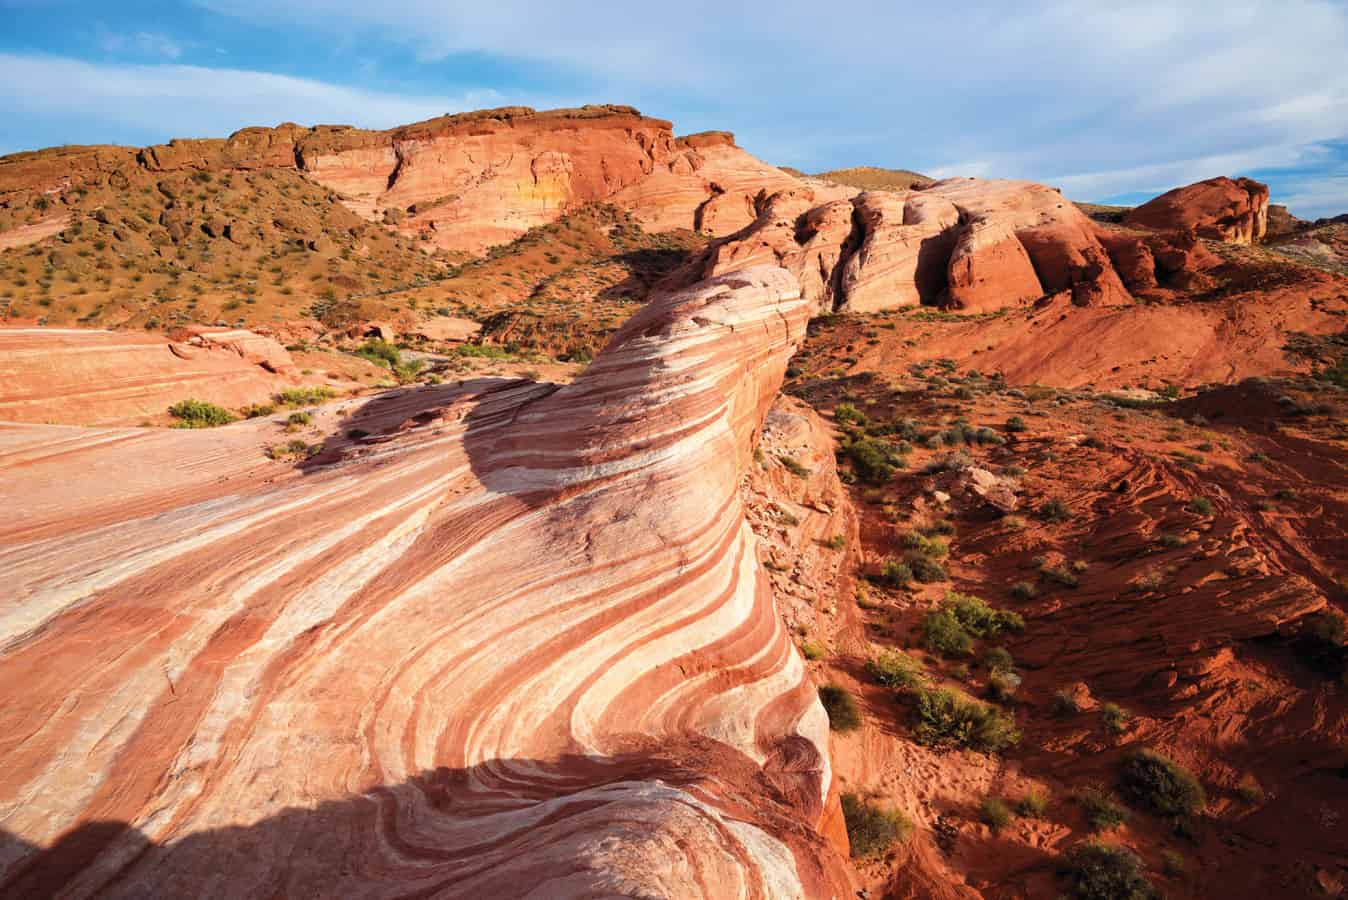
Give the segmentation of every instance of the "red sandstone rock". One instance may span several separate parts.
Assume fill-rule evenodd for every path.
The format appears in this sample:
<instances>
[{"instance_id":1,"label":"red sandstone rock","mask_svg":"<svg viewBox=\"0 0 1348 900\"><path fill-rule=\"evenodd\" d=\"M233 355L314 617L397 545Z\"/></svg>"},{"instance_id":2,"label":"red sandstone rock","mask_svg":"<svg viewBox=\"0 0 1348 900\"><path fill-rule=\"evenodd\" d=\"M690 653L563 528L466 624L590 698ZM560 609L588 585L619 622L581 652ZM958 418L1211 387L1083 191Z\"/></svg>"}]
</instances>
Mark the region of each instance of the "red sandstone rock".
<instances>
[{"instance_id":1,"label":"red sandstone rock","mask_svg":"<svg viewBox=\"0 0 1348 900\"><path fill-rule=\"evenodd\" d=\"M232 408L265 401L289 384L294 368L287 351L273 340L247 331L196 327L176 334L173 339L139 333L47 328L0 329L0 421L25 422L63 421L83 424L134 423L146 417L162 416L170 405L185 399L203 399Z\"/></svg>"},{"instance_id":2,"label":"red sandstone rock","mask_svg":"<svg viewBox=\"0 0 1348 900\"><path fill-rule=\"evenodd\" d=\"M534 896L849 897L856 891L844 859L816 829L837 829L825 713L775 605L740 491L760 428L811 311L782 269L749 269L651 302L629 321L586 373L567 386L483 379L462 386L398 392L352 410L303 472L262 456L276 424L256 419L207 432L0 426L0 500L19 513L0 520L0 566L7 584L0 610L0 677L11 690L0 710L0 734L17 735L0 770L0 824L10 836L0 863L0 892L8 896L384 896L414 892L453 899Z\"/></svg>"},{"instance_id":3,"label":"red sandstone rock","mask_svg":"<svg viewBox=\"0 0 1348 900\"><path fill-rule=\"evenodd\" d=\"M1251 179L1218 177L1172 190L1127 213L1123 221L1124 225L1166 231L1194 231L1201 237L1233 243L1248 244L1262 240L1267 229L1269 198L1268 186Z\"/></svg>"}]
</instances>

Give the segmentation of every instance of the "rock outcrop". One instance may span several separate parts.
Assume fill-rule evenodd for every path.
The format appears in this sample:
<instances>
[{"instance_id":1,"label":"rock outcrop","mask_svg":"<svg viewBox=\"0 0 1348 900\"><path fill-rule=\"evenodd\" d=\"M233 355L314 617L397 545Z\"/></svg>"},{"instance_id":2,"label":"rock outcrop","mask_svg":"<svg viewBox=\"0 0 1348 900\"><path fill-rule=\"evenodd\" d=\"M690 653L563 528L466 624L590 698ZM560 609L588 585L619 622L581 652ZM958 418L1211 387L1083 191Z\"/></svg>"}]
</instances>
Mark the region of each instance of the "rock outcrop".
<instances>
[{"instance_id":1,"label":"rock outcrop","mask_svg":"<svg viewBox=\"0 0 1348 900\"><path fill-rule=\"evenodd\" d=\"M867 191L851 199L813 206L814 192L791 191L767 197L752 225L715 243L682 275L685 281L731 271L748 264L776 261L798 275L805 293L821 310L870 311L923 304L944 306L973 314L1026 305L1044 296L1063 293L1079 306L1124 304L1131 299L1094 225L1076 206L1051 188L1027 182L974 179L948 179L919 190L899 192Z\"/></svg>"},{"instance_id":2,"label":"rock outcrop","mask_svg":"<svg viewBox=\"0 0 1348 900\"><path fill-rule=\"evenodd\" d=\"M1165 231L1193 231L1200 237L1237 244L1251 244L1264 238L1268 226L1269 190L1266 185L1248 178L1218 177L1171 190L1128 212L1122 221L1125 226Z\"/></svg>"},{"instance_id":3,"label":"rock outcrop","mask_svg":"<svg viewBox=\"0 0 1348 900\"><path fill-rule=\"evenodd\" d=\"M32 328L0 329L0 421L40 423L54 421L91 425L115 423L134 424L142 418L162 416L170 405L189 398L208 399L217 404L234 407L263 402L296 380L293 363L285 349L275 340L240 329L197 327L175 333L168 341L161 335L78 329Z\"/></svg>"},{"instance_id":4,"label":"rock outcrop","mask_svg":"<svg viewBox=\"0 0 1348 900\"><path fill-rule=\"evenodd\" d=\"M354 415L300 471L260 456L266 423L251 421L208 432L62 429L13 425L0 429L0 495L19 514L0 521L0 564L8 584L0 609L0 672L11 698L0 710L6 762L0 773L0 823L9 834L0 857L0 892L8 896L516 896L843 897L855 893L843 856L820 835L821 822L837 820L823 710L776 609L739 491L760 427L811 311L792 278L780 269L750 269L647 304L582 376L566 387L500 379L386 395Z\"/></svg>"}]
</instances>

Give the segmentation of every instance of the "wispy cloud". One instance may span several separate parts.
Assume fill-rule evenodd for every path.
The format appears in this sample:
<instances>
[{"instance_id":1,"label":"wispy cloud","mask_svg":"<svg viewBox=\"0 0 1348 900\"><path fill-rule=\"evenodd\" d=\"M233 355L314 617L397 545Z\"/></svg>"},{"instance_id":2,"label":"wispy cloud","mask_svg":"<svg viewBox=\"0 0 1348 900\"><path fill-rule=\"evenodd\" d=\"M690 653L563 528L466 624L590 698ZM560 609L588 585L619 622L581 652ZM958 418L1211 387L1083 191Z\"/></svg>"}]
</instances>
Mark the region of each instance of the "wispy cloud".
<instances>
[{"instance_id":1,"label":"wispy cloud","mask_svg":"<svg viewBox=\"0 0 1348 900\"><path fill-rule=\"evenodd\" d=\"M501 104L505 99L492 89L471 90L452 96L411 96L390 94L265 72L180 65L130 65L100 64L58 57L0 53L0 117L48 118L59 131L62 122L76 123L101 122L120 133L130 128L164 139L170 137L223 136L244 125L275 124L285 121L352 124L368 127L389 127L447 113Z\"/></svg>"},{"instance_id":2,"label":"wispy cloud","mask_svg":"<svg viewBox=\"0 0 1348 900\"><path fill-rule=\"evenodd\" d=\"M123 33L104 31L98 36L98 45L106 52L112 54L129 54L139 56L175 60L182 56L183 48L179 42L168 36L160 33L141 31L133 33Z\"/></svg>"}]
</instances>

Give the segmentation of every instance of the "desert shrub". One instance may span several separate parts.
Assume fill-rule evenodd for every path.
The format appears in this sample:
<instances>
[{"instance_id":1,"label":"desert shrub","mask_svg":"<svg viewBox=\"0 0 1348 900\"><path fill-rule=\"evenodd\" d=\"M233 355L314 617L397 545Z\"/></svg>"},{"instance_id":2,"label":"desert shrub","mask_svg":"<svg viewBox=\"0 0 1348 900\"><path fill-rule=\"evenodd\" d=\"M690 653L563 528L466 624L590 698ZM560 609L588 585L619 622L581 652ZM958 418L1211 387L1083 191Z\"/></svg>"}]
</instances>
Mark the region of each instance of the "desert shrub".
<instances>
[{"instance_id":1,"label":"desert shrub","mask_svg":"<svg viewBox=\"0 0 1348 900\"><path fill-rule=\"evenodd\" d=\"M271 459L280 461L289 460L300 460L305 459L317 453L322 448L318 445L312 445L303 440L295 439L286 443L274 445L267 450L267 454Z\"/></svg>"},{"instance_id":2,"label":"desert shrub","mask_svg":"<svg viewBox=\"0 0 1348 900\"><path fill-rule=\"evenodd\" d=\"M1266 797L1266 792L1258 780L1253 775L1246 775L1238 784L1236 788L1237 795L1247 803L1254 804L1262 803Z\"/></svg>"},{"instance_id":3,"label":"desert shrub","mask_svg":"<svg viewBox=\"0 0 1348 900\"><path fill-rule=\"evenodd\" d=\"M940 538L930 538L917 531L910 531L905 533L901 541L906 548L920 553L925 556L936 558L943 558L948 555L949 550L948 543Z\"/></svg>"},{"instance_id":4,"label":"desert shrub","mask_svg":"<svg viewBox=\"0 0 1348 900\"><path fill-rule=\"evenodd\" d=\"M1212 514L1213 510L1213 505L1210 499L1203 497L1196 497L1189 502L1188 509L1193 513L1206 516Z\"/></svg>"},{"instance_id":5,"label":"desert shrub","mask_svg":"<svg viewBox=\"0 0 1348 900\"><path fill-rule=\"evenodd\" d=\"M835 420L840 423L864 426L868 423L868 417L854 405L850 403L842 403L837 406L834 411Z\"/></svg>"},{"instance_id":6,"label":"desert shrub","mask_svg":"<svg viewBox=\"0 0 1348 900\"><path fill-rule=\"evenodd\" d=\"M970 748L985 753L996 753L1015 745L1021 737L1012 717L1004 711L968 698L949 688L928 689L920 688L912 692L914 703L914 738L926 746Z\"/></svg>"},{"instance_id":7,"label":"desert shrub","mask_svg":"<svg viewBox=\"0 0 1348 900\"><path fill-rule=\"evenodd\" d=\"M1126 730L1127 724L1132 720L1132 714L1115 703L1104 703L1101 707L1101 717L1106 731L1111 734L1117 735Z\"/></svg>"},{"instance_id":8,"label":"desert shrub","mask_svg":"<svg viewBox=\"0 0 1348 900\"><path fill-rule=\"evenodd\" d=\"M1012 599L1019 601L1024 602L1034 599L1037 595L1037 589L1031 582L1025 581L1020 581L1013 584L1009 589L1009 593Z\"/></svg>"},{"instance_id":9,"label":"desert shrub","mask_svg":"<svg viewBox=\"0 0 1348 900\"><path fill-rule=\"evenodd\" d=\"M808 660L818 660L824 658L827 654L827 650L823 645L816 641L805 641L800 646L801 654Z\"/></svg>"},{"instance_id":10,"label":"desert shrub","mask_svg":"<svg viewBox=\"0 0 1348 900\"><path fill-rule=\"evenodd\" d=\"M947 519L936 519L918 530L926 536L937 535L942 535L947 536L955 534L956 530L956 525Z\"/></svg>"},{"instance_id":11,"label":"desert shrub","mask_svg":"<svg viewBox=\"0 0 1348 900\"><path fill-rule=\"evenodd\" d=\"M886 687L897 688L911 688L921 683L921 666L902 652L887 651L867 661L866 670L873 680Z\"/></svg>"},{"instance_id":12,"label":"desert shrub","mask_svg":"<svg viewBox=\"0 0 1348 900\"><path fill-rule=\"evenodd\" d=\"M786 454L778 454L779 461L787 471L799 478L805 479L811 474L811 470L800 463L792 457Z\"/></svg>"},{"instance_id":13,"label":"desert shrub","mask_svg":"<svg viewBox=\"0 0 1348 900\"><path fill-rule=\"evenodd\" d=\"M875 856L883 853L896 843L905 840L913 830L913 822L899 810L886 809L853 793L844 793L840 798L852 856L859 858Z\"/></svg>"},{"instance_id":14,"label":"desert shrub","mask_svg":"<svg viewBox=\"0 0 1348 900\"><path fill-rule=\"evenodd\" d=\"M882 583L894 587L907 587L913 579L913 574L909 566L902 562L891 559L885 562L877 579Z\"/></svg>"},{"instance_id":15,"label":"desert shrub","mask_svg":"<svg viewBox=\"0 0 1348 900\"><path fill-rule=\"evenodd\" d=\"M1012 416L1007 421L1004 427L1007 432L1012 433L1022 433L1027 430L1027 425L1023 418L1019 416Z\"/></svg>"},{"instance_id":16,"label":"desert shrub","mask_svg":"<svg viewBox=\"0 0 1348 900\"><path fill-rule=\"evenodd\" d=\"M983 657L983 662L989 671L1013 671L1015 666L1012 654L1003 647L995 647L988 650Z\"/></svg>"},{"instance_id":17,"label":"desert shrub","mask_svg":"<svg viewBox=\"0 0 1348 900\"><path fill-rule=\"evenodd\" d=\"M1041 576L1050 581L1069 588L1075 588L1079 586L1079 577L1066 566L1051 566L1045 565L1040 570Z\"/></svg>"},{"instance_id":18,"label":"desert shrub","mask_svg":"<svg viewBox=\"0 0 1348 900\"><path fill-rule=\"evenodd\" d=\"M275 399L278 404L289 406L306 406L315 405L333 398L336 394L331 388L324 385L289 388L275 395Z\"/></svg>"},{"instance_id":19,"label":"desert shrub","mask_svg":"<svg viewBox=\"0 0 1348 900\"><path fill-rule=\"evenodd\" d=\"M1050 522L1059 522L1066 521L1072 518L1071 510L1063 500L1054 498L1047 501L1040 506L1039 513L1043 519Z\"/></svg>"},{"instance_id":20,"label":"desert shrub","mask_svg":"<svg viewBox=\"0 0 1348 900\"><path fill-rule=\"evenodd\" d=\"M1080 707L1074 695L1066 690L1060 690L1054 693L1053 708L1054 713L1060 716L1065 716L1074 715L1080 712Z\"/></svg>"},{"instance_id":21,"label":"desert shrub","mask_svg":"<svg viewBox=\"0 0 1348 900\"><path fill-rule=\"evenodd\" d=\"M289 425L306 425L311 424L312 418L308 412L298 411L290 414L287 420Z\"/></svg>"},{"instance_id":22,"label":"desert shrub","mask_svg":"<svg viewBox=\"0 0 1348 900\"><path fill-rule=\"evenodd\" d=\"M356 350L355 354L377 364L393 369L401 363L401 354L396 345L381 338L374 338L367 341Z\"/></svg>"},{"instance_id":23,"label":"desert shrub","mask_svg":"<svg viewBox=\"0 0 1348 900\"><path fill-rule=\"evenodd\" d=\"M949 591L941 603L941 608L949 610L959 622L972 636L980 638L996 636L1007 631L1021 631L1024 626L1023 617L1012 611L998 610L991 607L982 599L972 595Z\"/></svg>"},{"instance_id":24,"label":"desert shrub","mask_svg":"<svg viewBox=\"0 0 1348 900\"><path fill-rule=\"evenodd\" d=\"M1012 810L1005 800L996 797L988 796L980 803L979 814L980 820L991 827L995 832L1009 824L1012 818Z\"/></svg>"},{"instance_id":25,"label":"desert shrub","mask_svg":"<svg viewBox=\"0 0 1348 900\"><path fill-rule=\"evenodd\" d=\"M840 550L844 548L846 544L846 538L841 534L835 534L826 541L825 544L828 548L835 550Z\"/></svg>"},{"instance_id":26,"label":"desert shrub","mask_svg":"<svg viewBox=\"0 0 1348 900\"><path fill-rule=\"evenodd\" d=\"M995 701L1004 702L1012 700L1022 683L1022 677L1013 671L1005 669L999 669L994 671L989 675L987 684L989 694Z\"/></svg>"},{"instance_id":27,"label":"desert shrub","mask_svg":"<svg viewBox=\"0 0 1348 900\"><path fill-rule=\"evenodd\" d=\"M1124 847L1095 840L1090 840L1074 846L1065 855L1062 873L1069 886L1069 896L1075 900L1149 900L1158 896L1154 887L1145 876L1142 862L1136 854Z\"/></svg>"},{"instance_id":28,"label":"desert shrub","mask_svg":"<svg viewBox=\"0 0 1348 900\"><path fill-rule=\"evenodd\" d=\"M830 728L835 731L844 732L855 730L861 723L861 713L852 694L845 688L835 685L826 685L819 688L818 693L829 719Z\"/></svg>"},{"instance_id":29,"label":"desert shrub","mask_svg":"<svg viewBox=\"0 0 1348 900\"><path fill-rule=\"evenodd\" d=\"M169 409L170 414L178 420L174 427L181 428L208 428L227 424L235 420L234 415L224 408L208 402L188 398L173 405Z\"/></svg>"},{"instance_id":30,"label":"desert shrub","mask_svg":"<svg viewBox=\"0 0 1348 900\"><path fill-rule=\"evenodd\" d=\"M1075 799L1081 807L1089 825L1095 831L1111 830L1120 826L1128 821L1130 813L1114 794L1100 787L1089 787L1076 794Z\"/></svg>"},{"instance_id":31,"label":"desert shrub","mask_svg":"<svg viewBox=\"0 0 1348 900\"><path fill-rule=\"evenodd\" d=\"M1167 548L1177 548L1185 545L1185 541L1181 535L1171 534L1164 534L1160 536L1160 543Z\"/></svg>"},{"instance_id":32,"label":"desert shrub","mask_svg":"<svg viewBox=\"0 0 1348 900\"><path fill-rule=\"evenodd\" d=\"M921 621L922 645L925 649L949 657L969 656L973 649L973 639L950 610L942 608L927 613Z\"/></svg>"},{"instance_id":33,"label":"desert shrub","mask_svg":"<svg viewBox=\"0 0 1348 900\"><path fill-rule=\"evenodd\" d=\"M1121 766L1119 788L1125 799L1147 808L1161 815L1178 817L1195 814L1206 804L1204 789L1194 776L1169 758L1145 748L1127 756Z\"/></svg>"},{"instance_id":34,"label":"desert shrub","mask_svg":"<svg viewBox=\"0 0 1348 900\"><path fill-rule=\"evenodd\" d=\"M917 551L910 551L904 555L904 564L909 570L913 579L921 583L934 583L947 580L947 575L942 565L935 560Z\"/></svg>"},{"instance_id":35,"label":"desert shrub","mask_svg":"<svg viewBox=\"0 0 1348 900\"><path fill-rule=\"evenodd\" d=\"M1047 811L1049 803L1049 796L1042 789L1032 788L1015 801L1014 808L1018 815L1027 818L1043 818Z\"/></svg>"},{"instance_id":36,"label":"desert shrub","mask_svg":"<svg viewBox=\"0 0 1348 900\"><path fill-rule=\"evenodd\" d=\"M243 416L250 419L268 416L275 412L275 407L270 404L253 404L239 410Z\"/></svg>"},{"instance_id":37,"label":"desert shrub","mask_svg":"<svg viewBox=\"0 0 1348 900\"><path fill-rule=\"evenodd\" d=\"M895 470L906 466L906 460L892 444L867 438L862 438L849 443L843 448L843 452L850 461L858 476L864 481L871 484L883 484L891 478Z\"/></svg>"}]
</instances>

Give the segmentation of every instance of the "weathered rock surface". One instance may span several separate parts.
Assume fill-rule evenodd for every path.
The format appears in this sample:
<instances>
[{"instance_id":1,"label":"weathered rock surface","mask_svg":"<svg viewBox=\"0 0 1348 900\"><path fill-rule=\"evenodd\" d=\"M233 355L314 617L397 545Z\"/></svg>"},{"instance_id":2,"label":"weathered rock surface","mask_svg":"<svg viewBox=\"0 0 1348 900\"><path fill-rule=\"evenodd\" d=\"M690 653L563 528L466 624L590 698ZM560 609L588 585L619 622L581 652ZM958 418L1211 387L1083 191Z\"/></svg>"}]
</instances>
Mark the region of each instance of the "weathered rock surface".
<instances>
[{"instance_id":1,"label":"weathered rock surface","mask_svg":"<svg viewBox=\"0 0 1348 900\"><path fill-rule=\"evenodd\" d=\"M1166 231L1194 231L1201 237L1233 243L1248 244L1262 240L1267 230L1269 206L1269 189L1266 185L1248 178L1218 177L1171 190L1128 212L1123 221L1124 225Z\"/></svg>"},{"instance_id":2,"label":"weathered rock surface","mask_svg":"<svg viewBox=\"0 0 1348 900\"><path fill-rule=\"evenodd\" d=\"M389 395L355 414L300 471L261 457L269 423L251 421L208 432L89 430L15 425L0 427L0 499L19 514L0 521L0 561L8 586L0 607L0 675L11 690L1 712L0 824L10 835L0 856L0 892L8 896L432 896L845 897L855 892L843 858L817 831L831 807L827 720L776 609L739 491L756 436L811 310L787 272L755 268L653 301L625 325L589 370L566 387L497 379Z\"/></svg>"},{"instance_id":3,"label":"weathered rock surface","mask_svg":"<svg viewBox=\"0 0 1348 900\"><path fill-rule=\"evenodd\" d=\"M1094 225L1074 204L1068 202L1054 189L1028 182L951 178L920 190L900 192L868 191L846 200L810 207L811 192L793 191L767 197L752 225L715 243L681 275L684 282L771 260L798 274L805 292L822 310L872 311L920 304L941 305L969 312L988 312L1025 305L1048 294L1067 293L1078 306L1127 303L1131 299Z\"/></svg>"},{"instance_id":4,"label":"weathered rock surface","mask_svg":"<svg viewBox=\"0 0 1348 900\"><path fill-rule=\"evenodd\" d=\"M293 381L294 367L286 350L272 339L243 330L196 327L176 334L169 341L160 335L77 329L31 328L0 329L0 421L41 423L55 420L83 424L133 424L143 418L162 415L170 405L185 399L198 398L233 407L263 402Z\"/></svg>"}]
</instances>

